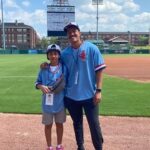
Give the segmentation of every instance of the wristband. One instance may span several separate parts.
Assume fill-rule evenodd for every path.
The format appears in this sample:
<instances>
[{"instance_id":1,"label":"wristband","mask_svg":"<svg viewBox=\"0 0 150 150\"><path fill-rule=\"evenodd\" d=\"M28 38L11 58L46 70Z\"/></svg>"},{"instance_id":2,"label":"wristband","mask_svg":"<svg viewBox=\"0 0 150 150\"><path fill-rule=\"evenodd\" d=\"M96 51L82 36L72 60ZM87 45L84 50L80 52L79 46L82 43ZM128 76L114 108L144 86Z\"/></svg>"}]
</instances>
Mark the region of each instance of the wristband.
<instances>
[{"instance_id":1,"label":"wristband","mask_svg":"<svg viewBox=\"0 0 150 150\"><path fill-rule=\"evenodd\" d=\"M102 90L103 89L98 88L97 87L96 92L100 93Z\"/></svg>"}]
</instances>

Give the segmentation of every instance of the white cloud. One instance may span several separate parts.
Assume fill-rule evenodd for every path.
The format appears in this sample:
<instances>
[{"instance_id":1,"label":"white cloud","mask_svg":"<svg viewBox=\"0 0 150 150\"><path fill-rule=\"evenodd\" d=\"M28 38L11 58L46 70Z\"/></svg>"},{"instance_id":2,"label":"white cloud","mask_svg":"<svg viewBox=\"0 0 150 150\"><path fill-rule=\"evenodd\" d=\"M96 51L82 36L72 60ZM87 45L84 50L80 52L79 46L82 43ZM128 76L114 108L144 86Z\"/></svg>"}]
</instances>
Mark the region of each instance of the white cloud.
<instances>
[{"instance_id":1,"label":"white cloud","mask_svg":"<svg viewBox=\"0 0 150 150\"><path fill-rule=\"evenodd\" d=\"M123 7L113 2L105 1L107 2L103 3L103 5L99 5L98 8L99 8L99 12L108 13L116 13L121 12L122 8ZM97 6L96 5L92 5L92 3L89 3L79 6L78 10L79 9L81 11L85 12L89 14L94 13L92 14L96 13L97 9Z\"/></svg>"},{"instance_id":2,"label":"white cloud","mask_svg":"<svg viewBox=\"0 0 150 150\"><path fill-rule=\"evenodd\" d=\"M129 17L126 15L122 13L121 13L117 15L113 15L108 19L112 22L110 23L115 23L113 24L118 23L123 24L127 24L128 22Z\"/></svg>"},{"instance_id":3,"label":"white cloud","mask_svg":"<svg viewBox=\"0 0 150 150\"><path fill-rule=\"evenodd\" d=\"M147 30L147 29L150 25L149 21L150 19L150 13L146 12L140 12L140 7L136 2L135 0L104 0L103 5L99 5L99 31L142 31ZM14 22L17 18L18 22L23 22L26 24L33 26L38 33L42 36L46 36L47 24L46 11L47 11L45 6L48 4L51 4L52 0L44 0L40 1L41 5L42 6L36 5L35 4L32 8L34 1L24 0L25 1L20 1L22 5L19 5L19 0L5 0L4 3L5 9L4 13L6 22L7 21L12 21ZM76 21L79 25L81 29L81 31L96 31L96 6L92 4L92 0L81 0L77 1L73 0L69 0L69 1L71 5L75 5L76 9ZM28 9L24 10L24 6L29 7ZM39 0L37 3L38 4ZM36 8L41 8L39 9Z\"/></svg>"},{"instance_id":4,"label":"white cloud","mask_svg":"<svg viewBox=\"0 0 150 150\"><path fill-rule=\"evenodd\" d=\"M118 13L122 11L122 6L117 4L117 3L107 1L102 5L103 7L102 8L104 13L110 13L110 14L114 13Z\"/></svg>"},{"instance_id":5,"label":"white cloud","mask_svg":"<svg viewBox=\"0 0 150 150\"><path fill-rule=\"evenodd\" d=\"M77 20L80 21L88 19L86 20L90 19L88 20L95 18L95 16L91 13L89 14L79 10L75 11L77 12L76 15Z\"/></svg>"},{"instance_id":6,"label":"white cloud","mask_svg":"<svg viewBox=\"0 0 150 150\"><path fill-rule=\"evenodd\" d=\"M79 6L87 4L91 4L92 2L92 0L68 0L70 5L74 5L79 7Z\"/></svg>"},{"instance_id":7,"label":"white cloud","mask_svg":"<svg viewBox=\"0 0 150 150\"><path fill-rule=\"evenodd\" d=\"M124 6L123 4L123 9L126 10L130 11L131 12L137 12L139 9L140 11L140 9L139 5L136 4L131 0L132 1L128 0L130 1L125 1Z\"/></svg>"},{"instance_id":8,"label":"white cloud","mask_svg":"<svg viewBox=\"0 0 150 150\"><path fill-rule=\"evenodd\" d=\"M150 26L150 13L144 12L140 14L134 16L134 22L137 23L142 23L143 24L147 22L147 24L148 22Z\"/></svg>"},{"instance_id":9,"label":"white cloud","mask_svg":"<svg viewBox=\"0 0 150 150\"><path fill-rule=\"evenodd\" d=\"M124 2L124 0L111 0L112 2L114 2L114 3L123 3ZM104 0L105 1L105 0ZM110 1L110 0L109 0Z\"/></svg>"},{"instance_id":10,"label":"white cloud","mask_svg":"<svg viewBox=\"0 0 150 150\"><path fill-rule=\"evenodd\" d=\"M13 21L17 19L19 21L24 22L30 24L46 24L46 11L42 9L37 9L32 12L27 12L29 11L23 10L20 6L19 9L17 9L5 12L5 20L9 21Z\"/></svg>"},{"instance_id":11,"label":"white cloud","mask_svg":"<svg viewBox=\"0 0 150 150\"><path fill-rule=\"evenodd\" d=\"M95 31L96 29L96 24L94 23L89 22L88 24L88 22L83 25L80 25L81 32L82 31Z\"/></svg>"},{"instance_id":12,"label":"white cloud","mask_svg":"<svg viewBox=\"0 0 150 150\"><path fill-rule=\"evenodd\" d=\"M140 7L139 5L134 2L136 1L130 0L105 0L104 1L103 5L100 5L99 8L99 27L100 31L125 31L125 32L129 30L134 31L144 31L146 25L147 26L148 26L150 18L149 13L145 13L147 12L138 15L137 12L139 13ZM81 29L81 31L95 31L96 29L96 6L92 5L91 2L84 3L85 1L83 0L82 2L83 4L78 6L77 8L78 8L76 12L76 20L79 24ZM143 29L141 24L143 24Z\"/></svg>"},{"instance_id":13,"label":"white cloud","mask_svg":"<svg viewBox=\"0 0 150 150\"><path fill-rule=\"evenodd\" d=\"M19 8L19 7L15 1L16 0L6 0L5 3L3 2L5 5L5 7L12 8Z\"/></svg>"},{"instance_id":14,"label":"white cloud","mask_svg":"<svg viewBox=\"0 0 150 150\"><path fill-rule=\"evenodd\" d=\"M85 4L87 5L81 5L78 9L82 11L82 12L86 12L89 13L90 12L91 13L96 12L96 7L95 6L90 4Z\"/></svg>"},{"instance_id":15,"label":"white cloud","mask_svg":"<svg viewBox=\"0 0 150 150\"><path fill-rule=\"evenodd\" d=\"M42 2L45 6L45 4L50 5L52 4L53 0L42 0Z\"/></svg>"},{"instance_id":16,"label":"white cloud","mask_svg":"<svg viewBox=\"0 0 150 150\"><path fill-rule=\"evenodd\" d=\"M110 28L114 30L112 31L127 31L127 26L123 24L116 24L112 25L112 28Z\"/></svg>"},{"instance_id":17,"label":"white cloud","mask_svg":"<svg viewBox=\"0 0 150 150\"><path fill-rule=\"evenodd\" d=\"M23 1L22 4L23 6L28 7L30 4L30 2L28 1Z\"/></svg>"},{"instance_id":18,"label":"white cloud","mask_svg":"<svg viewBox=\"0 0 150 150\"><path fill-rule=\"evenodd\" d=\"M45 10L39 9L38 9L31 13L23 10L21 9L20 9L16 11L10 11L5 14L5 21L8 22L8 21L11 22L15 22L15 20L18 20L18 22L22 22L26 24L31 26L37 30L37 32L41 33L41 34L45 33L46 29L46 14Z\"/></svg>"},{"instance_id":19,"label":"white cloud","mask_svg":"<svg viewBox=\"0 0 150 150\"><path fill-rule=\"evenodd\" d=\"M110 17L107 15L100 15L99 18L99 22L102 24L109 24L110 20L109 22Z\"/></svg>"},{"instance_id":20,"label":"white cloud","mask_svg":"<svg viewBox=\"0 0 150 150\"><path fill-rule=\"evenodd\" d=\"M36 10L33 14L32 12L32 16L31 20L32 19L36 22L34 23L41 24L45 24L45 26L47 22L46 21L46 11L41 9L38 10Z\"/></svg>"}]
</instances>

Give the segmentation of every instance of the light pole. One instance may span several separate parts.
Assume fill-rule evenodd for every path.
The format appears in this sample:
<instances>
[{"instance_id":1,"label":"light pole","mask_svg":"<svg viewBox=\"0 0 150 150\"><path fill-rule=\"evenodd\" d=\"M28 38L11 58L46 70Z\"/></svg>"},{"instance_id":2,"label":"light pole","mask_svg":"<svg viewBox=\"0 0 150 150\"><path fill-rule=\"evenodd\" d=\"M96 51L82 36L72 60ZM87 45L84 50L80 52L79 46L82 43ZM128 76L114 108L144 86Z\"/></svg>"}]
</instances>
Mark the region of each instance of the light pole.
<instances>
[{"instance_id":1,"label":"light pole","mask_svg":"<svg viewBox=\"0 0 150 150\"><path fill-rule=\"evenodd\" d=\"M102 6L103 0L92 0L92 4L97 6L97 13L96 20L97 20L96 25L96 35L97 45L98 43L98 31L99 33L98 29L98 25L99 17L99 13L98 8L100 7L98 7L101 3Z\"/></svg>"},{"instance_id":2,"label":"light pole","mask_svg":"<svg viewBox=\"0 0 150 150\"><path fill-rule=\"evenodd\" d=\"M98 26L99 14L98 8L99 4L98 5L98 0L97 1L97 18L96 16L97 20L97 45L98 43Z\"/></svg>"},{"instance_id":3,"label":"light pole","mask_svg":"<svg viewBox=\"0 0 150 150\"><path fill-rule=\"evenodd\" d=\"M149 28L149 47L150 45L150 26Z\"/></svg>"},{"instance_id":4,"label":"light pole","mask_svg":"<svg viewBox=\"0 0 150 150\"><path fill-rule=\"evenodd\" d=\"M2 35L3 39L3 48L5 51L5 32L4 25L3 12L3 0L1 0L1 8L2 20L2 25L3 37Z\"/></svg>"}]
</instances>

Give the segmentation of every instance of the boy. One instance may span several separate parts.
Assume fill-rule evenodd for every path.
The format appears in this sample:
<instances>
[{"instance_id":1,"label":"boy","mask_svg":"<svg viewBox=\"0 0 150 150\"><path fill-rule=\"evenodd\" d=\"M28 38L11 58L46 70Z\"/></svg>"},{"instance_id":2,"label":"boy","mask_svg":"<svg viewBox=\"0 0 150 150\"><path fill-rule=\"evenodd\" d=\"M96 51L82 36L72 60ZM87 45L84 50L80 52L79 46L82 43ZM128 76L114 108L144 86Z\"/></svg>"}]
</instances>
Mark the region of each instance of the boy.
<instances>
[{"instance_id":1,"label":"boy","mask_svg":"<svg viewBox=\"0 0 150 150\"><path fill-rule=\"evenodd\" d=\"M64 99L64 81L63 74L65 67L64 69L62 65L60 62L60 48L58 45L54 44L48 46L46 54L47 54L47 58L50 62L46 68L40 70L38 77L36 81L36 88L41 90L43 92L42 99L42 112L43 110L42 122L45 126L45 135L48 147L47 150L54 150L52 146L52 142L51 138L53 119L54 117L56 125L57 141L57 145L56 150L63 150L62 142L63 132L63 123L65 122L66 118L63 99ZM61 83L56 85L56 84L60 79L61 81ZM53 89L57 87L57 86L59 86L59 89L57 90Z\"/></svg>"}]
</instances>

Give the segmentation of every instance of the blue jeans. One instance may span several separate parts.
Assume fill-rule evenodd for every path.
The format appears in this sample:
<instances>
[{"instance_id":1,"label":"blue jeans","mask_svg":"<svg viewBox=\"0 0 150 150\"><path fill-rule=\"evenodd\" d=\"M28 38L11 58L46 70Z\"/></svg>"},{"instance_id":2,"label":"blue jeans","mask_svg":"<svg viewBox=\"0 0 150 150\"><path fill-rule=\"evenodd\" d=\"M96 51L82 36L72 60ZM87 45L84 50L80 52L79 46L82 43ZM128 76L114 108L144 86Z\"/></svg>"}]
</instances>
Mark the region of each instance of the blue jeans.
<instances>
[{"instance_id":1,"label":"blue jeans","mask_svg":"<svg viewBox=\"0 0 150 150\"><path fill-rule=\"evenodd\" d=\"M90 99L85 100L81 101L76 101L67 97L65 97L64 102L65 102L65 106L68 110L73 121L74 130L77 144L78 148L78 150L85 150L84 148L84 144L83 127L83 109L84 111L89 125L92 141L95 148L95 150L102 150L103 139L101 129L100 127L98 109L99 111L99 105L95 105L92 98Z\"/></svg>"}]
</instances>

